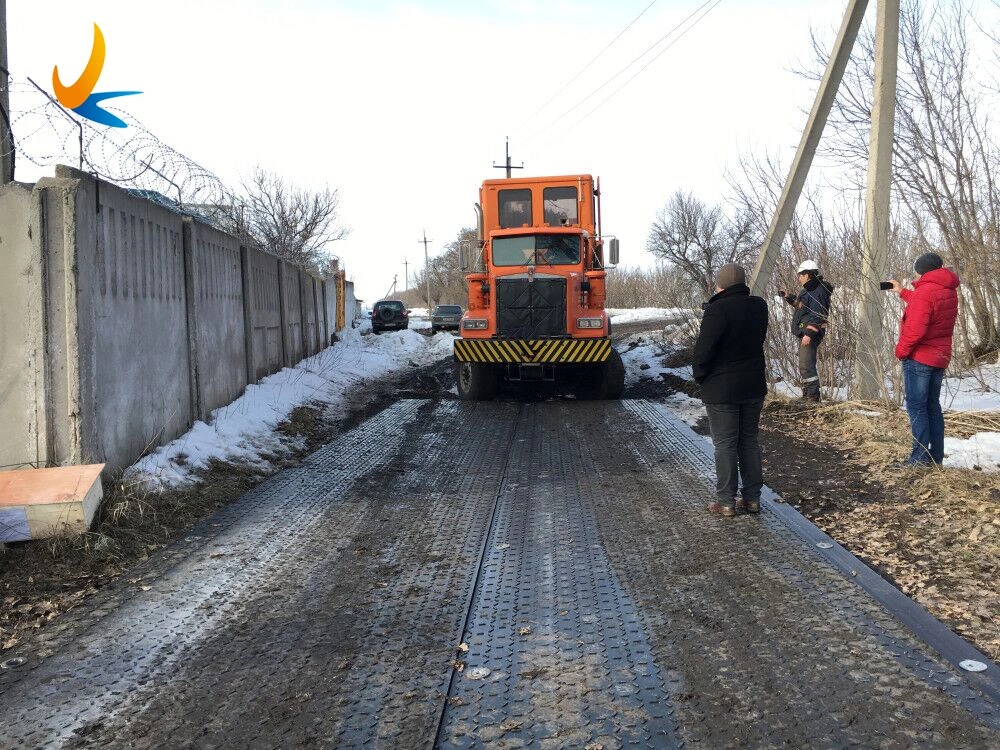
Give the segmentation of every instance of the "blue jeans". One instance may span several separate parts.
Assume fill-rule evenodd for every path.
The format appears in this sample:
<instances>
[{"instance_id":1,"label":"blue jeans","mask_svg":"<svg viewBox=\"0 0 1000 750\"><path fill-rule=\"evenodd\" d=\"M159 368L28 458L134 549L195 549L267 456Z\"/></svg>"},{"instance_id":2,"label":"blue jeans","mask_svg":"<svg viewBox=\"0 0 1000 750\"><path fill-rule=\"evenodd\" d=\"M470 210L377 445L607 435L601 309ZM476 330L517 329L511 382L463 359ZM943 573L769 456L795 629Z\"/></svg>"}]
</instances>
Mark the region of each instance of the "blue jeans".
<instances>
[{"instance_id":1,"label":"blue jeans","mask_svg":"<svg viewBox=\"0 0 1000 750\"><path fill-rule=\"evenodd\" d=\"M906 463L919 464L942 463L944 455L944 422L942 408L940 402L940 395L945 369L928 366L909 358L902 361L906 404L913 438L911 455Z\"/></svg>"}]
</instances>

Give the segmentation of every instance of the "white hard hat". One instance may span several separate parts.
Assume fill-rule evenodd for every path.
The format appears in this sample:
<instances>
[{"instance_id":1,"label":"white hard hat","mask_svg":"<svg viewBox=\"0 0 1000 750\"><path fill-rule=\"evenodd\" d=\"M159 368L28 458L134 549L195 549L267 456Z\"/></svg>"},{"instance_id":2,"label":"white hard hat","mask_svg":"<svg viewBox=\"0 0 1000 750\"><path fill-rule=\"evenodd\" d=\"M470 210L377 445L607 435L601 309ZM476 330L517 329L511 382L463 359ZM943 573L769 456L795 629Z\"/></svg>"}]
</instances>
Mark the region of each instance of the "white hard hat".
<instances>
[{"instance_id":1,"label":"white hard hat","mask_svg":"<svg viewBox=\"0 0 1000 750\"><path fill-rule=\"evenodd\" d=\"M799 266L796 272L800 274L813 271L818 272L819 268L818 264L812 260L804 260Z\"/></svg>"}]
</instances>

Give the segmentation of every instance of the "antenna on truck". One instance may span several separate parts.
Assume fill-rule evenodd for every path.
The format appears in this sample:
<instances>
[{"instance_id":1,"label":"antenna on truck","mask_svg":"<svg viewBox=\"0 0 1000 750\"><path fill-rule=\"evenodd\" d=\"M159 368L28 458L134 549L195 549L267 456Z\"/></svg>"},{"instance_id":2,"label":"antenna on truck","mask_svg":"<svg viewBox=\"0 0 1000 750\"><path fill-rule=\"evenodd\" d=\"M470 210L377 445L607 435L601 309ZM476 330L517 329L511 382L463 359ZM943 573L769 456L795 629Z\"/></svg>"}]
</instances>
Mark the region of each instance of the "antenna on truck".
<instances>
[{"instance_id":1,"label":"antenna on truck","mask_svg":"<svg viewBox=\"0 0 1000 750\"><path fill-rule=\"evenodd\" d=\"M505 169L507 179L511 178L511 173L512 169L524 169L523 161L520 166L512 166L509 150L509 136L505 138L505 164L501 165L497 165L494 161L493 168L501 169Z\"/></svg>"}]
</instances>

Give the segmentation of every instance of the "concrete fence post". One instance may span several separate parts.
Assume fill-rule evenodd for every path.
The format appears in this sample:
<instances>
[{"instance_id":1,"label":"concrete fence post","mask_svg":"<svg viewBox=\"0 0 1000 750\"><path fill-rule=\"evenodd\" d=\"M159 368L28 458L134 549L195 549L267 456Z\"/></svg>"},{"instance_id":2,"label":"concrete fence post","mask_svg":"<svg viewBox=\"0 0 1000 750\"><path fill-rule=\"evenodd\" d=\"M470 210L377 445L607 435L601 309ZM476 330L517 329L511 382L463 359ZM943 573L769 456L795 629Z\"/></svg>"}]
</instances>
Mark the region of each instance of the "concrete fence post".
<instances>
[{"instance_id":1,"label":"concrete fence post","mask_svg":"<svg viewBox=\"0 0 1000 750\"><path fill-rule=\"evenodd\" d=\"M289 324L287 319L286 298L287 297L285 280L286 274L285 263L279 259L277 266L278 289L279 297L278 301L280 322L280 334L282 353L281 360L282 366L288 366L293 348L291 342L288 340L290 335Z\"/></svg>"},{"instance_id":2,"label":"concrete fence post","mask_svg":"<svg viewBox=\"0 0 1000 750\"><path fill-rule=\"evenodd\" d=\"M255 292L253 284L251 259L249 249L244 245L240 245L241 279L243 294L243 310L247 383L253 383L257 381L254 363L255 359L252 310L255 303Z\"/></svg>"},{"instance_id":3,"label":"concrete fence post","mask_svg":"<svg viewBox=\"0 0 1000 750\"><path fill-rule=\"evenodd\" d=\"M182 229L182 246L184 270L184 279L187 315L190 383L191 395L191 422L201 418L203 405L201 395L198 348L199 302L197 292L197 271L194 266L195 228L191 218L184 217Z\"/></svg>"}]
</instances>

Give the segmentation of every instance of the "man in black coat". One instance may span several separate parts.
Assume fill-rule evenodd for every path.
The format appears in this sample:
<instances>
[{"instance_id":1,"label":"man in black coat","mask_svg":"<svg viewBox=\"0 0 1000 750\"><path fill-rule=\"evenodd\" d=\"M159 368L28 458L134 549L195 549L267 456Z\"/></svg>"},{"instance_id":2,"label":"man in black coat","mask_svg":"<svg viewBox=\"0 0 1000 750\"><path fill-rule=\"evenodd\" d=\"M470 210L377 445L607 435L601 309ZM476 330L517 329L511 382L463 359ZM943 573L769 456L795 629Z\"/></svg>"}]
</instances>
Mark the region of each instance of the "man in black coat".
<instances>
[{"instance_id":1,"label":"man in black coat","mask_svg":"<svg viewBox=\"0 0 1000 750\"><path fill-rule=\"evenodd\" d=\"M759 514L761 490L763 486L762 461L758 438L760 417L767 388L764 351L768 322L767 304L762 298L751 296L744 269L736 264L726 264L717 275L717 292L706 306L699 335L694 349L693 376L701 387L702 399L705 404L714 445L717 477L717 501L708 506L710 511L728 517L735 516L738 509ZM740 475L743 481L742 498L737 499Z\"/></svg>"}]
</instances>

